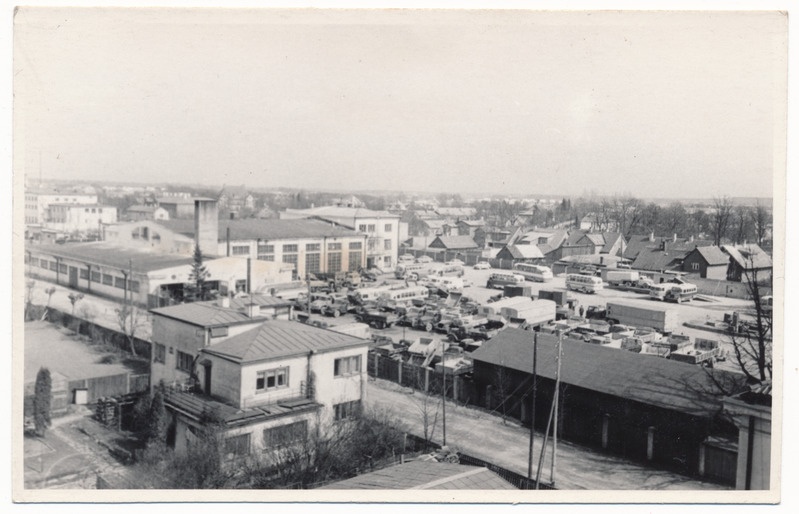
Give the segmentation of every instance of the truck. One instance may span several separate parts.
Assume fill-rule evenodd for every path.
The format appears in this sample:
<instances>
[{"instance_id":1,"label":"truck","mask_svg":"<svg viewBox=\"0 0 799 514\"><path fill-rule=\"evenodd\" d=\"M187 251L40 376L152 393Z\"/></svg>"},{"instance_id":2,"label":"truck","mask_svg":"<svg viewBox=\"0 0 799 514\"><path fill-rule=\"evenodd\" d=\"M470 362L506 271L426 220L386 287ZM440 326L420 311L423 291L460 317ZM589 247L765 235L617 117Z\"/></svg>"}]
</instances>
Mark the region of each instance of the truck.
<instances>
[{"instance_id":1,"label":"truck","mask_svg":"<svg viewBox=\"0 0 799 514\"><path fill-rule=\"evenodd\" d=\"M640 305L634 301L624 301L618 300L607 303L606 314L608 320L612 322L637 327L646 327L655 329L662 332L674 332L679 326L679 314L675 309L659 305Z\"/></svg>"},{"instance_id":2,"label":"truck","mask_svg":"<svg viewBox=\"0 0 799 514\"><path fill-rule=\"evenodd\" d=\"M702 364L710 366L716 361L724 359L718 341L706 339L697 338L694 344L670 351L670 359L672 360L694 364Z\"/></svg>"},{"instance_id":3,"label":"truck","mask_svg":"<svg viewBox=\"0 0 799 514\"><path fill-rule=\"evenodd\" d=\"M382 329L390 327L399 320L398 316L393 313L369 309L363 309L356 314L355 319L360 322L365 323L378 329Z\"/></svg>"},{"instance_id":4,"label":"truck","mask_svg":"<svg viewBox=\"0 0 799 514\"><path fill-rule=\"evenodd\" d=\"M622 269L615 269L610 268L602 270L602 279L608 283L612 287L617 287L634 289L649 290L654 283L650 278L643 276L637 271Z\"/></svg>"},{"instance_id":5,"label":"truck","mask_svg":"<svg viewBox=\"0 0 799 514\"><path fill-rule=\"evenodd\" d=\"M529 285L506 285L504 288L504 297L508 298L513 297L531 297L533 293L532 292L532 287Z\"/></svg>"},{"instance_id":6,"label":"truck","mask_svg":"<svg viewBox=\"0 0 799 514\"><path fill-rule=\"evenodd\" d=\"M509 309L507 313L509 314L508 319L522 319L526 328L538 327L555 321L556 317L556 307L555 302L548 300L534 300L528 308L524 309ZM515 312L510 311L515 310Z\"/></svg>"}]
</instances>

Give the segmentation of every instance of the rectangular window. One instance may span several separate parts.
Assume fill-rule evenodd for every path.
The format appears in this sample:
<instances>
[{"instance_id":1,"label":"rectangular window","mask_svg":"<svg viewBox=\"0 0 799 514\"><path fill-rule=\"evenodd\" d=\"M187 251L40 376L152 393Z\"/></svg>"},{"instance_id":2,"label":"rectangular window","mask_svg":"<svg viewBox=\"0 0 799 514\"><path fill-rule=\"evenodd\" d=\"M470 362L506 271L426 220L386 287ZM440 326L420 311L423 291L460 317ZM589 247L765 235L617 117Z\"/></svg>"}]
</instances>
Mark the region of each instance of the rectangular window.
<instances>
[{"instance_id":1,"label":"rectangular window","mask_svg":"<svg viewBox=\"0 0 799 514\"><path fill-rule=\"evenodd\" d=\"M298 255L296 254L289 254L287 255L283 255L282 260L284 263L288 263L296 265L298 261Z\"/></svg>"},{"instance_id":2,"label":"rectangular window","mask_svg":"<svg viewBox=\"0 0 799 514\"><path fill-rule=\"evenodd\" d=\"M176 369L183 371L187 373L191 373L193 361L194 359L192 355L177 350Z\"/></svg>"},{"instance_id":3,"label":"rectangular window","mask_svg":"<svg viewBox=\"0 0 799 514\"><path fill-rule=\"evenodd\" d=\"M692 262L692 269L696 271L697 270L699 270L699 263L694 262L693 264Z\"/></svg>"},{"instance_id":4,"label":"rectangular window","mask_svg":"<svg viewBox=\"0 0 799 514\"><path fill-rule=\"evenodd\" d=\"M361 400L354 400L356 401L345 402L334 405L335 419L337 421L353 418L359 416L361 409Z\"/></svg>"},{"instance_id":5,"label":"rectangular window","mask_svg":"<svg viewBox=\"0 0 799 514\"><path fill-rule=\"evenodd\" d=\"M360 224L358 230L361 232L366 232L367 230L367 225L363 224Z\"/></svg>"},{"instance_id":6,"label":"rectangular window","mask_svg":"<svg viewBox=\"0 0 799 514\"><path fill-rule=\"evenodd\" d=\"M305 261L305 274L315 274L320 272L321 258L319 253L313 253L311 254L306 254Z\"/></svg>"},{"instance_id":7,"label":"rectangular window","mask_svg":"<svg viewBox=\"0 0 799 514\"><path fill-rule=\"evenodd\" d=\"M280 368L258 372L256 376L256 392L261 392L288 387L288 367Z\"/></svg>"},{"instance_id":8,"label":"rectangular window","mask_svg":"<svg viewBox=\"0 0 799 514\"><path fill-rule=\"evenodd\" d=\"M232 246L231 251L232 255L249 255L250 251L250 247L247 245L235 245L237 246Z\"/></svg>"},{"instance_id":9,"label":"rectangular window","mask_svg":"<svg viewBox=\"0 0 799 514\"><path fill-rule=\"evenodd\" d=\"M283 253L294 253L298 252L298 245L296 244L283 244L282 249Z\"/></svg>"},{"instance_id":10,"label":"rectangular window","mask_svg":"<svg viewBox=\"0 0 799 514\"><path fill-rule=\"evenodd\" d=\"M384 250L391 250L392 248L392 240L388 239L387 239L385 240L384 241Z\"/></svg>"},{"instance_id":11,"label":"rectangular window","mask_svg":"<svg viewBox=\"0 0 799 514\"><path fill-rule=\"evenodd\" d=\"M338 251L342 250L342 243L338 242L333 242L335 243L328 243L327 247L328 251Z\"/></svg>"},{"instance_id":12,"label":"rectangular window","mask_svg":"<svg viewBox=\"0 0 799 514\"><path fill-rule=\"evenodd\" d=\"M166 346L158 343L153 343L153 362L158 363L165 363Z\"/></svg>"},{"instance_id":13,"label":"rectangular window","mask_svg":"<svg viewBox=\"0 0 799 514\"><path fill-rule=\"evenodd\" d=\"M102 276L100 272L96 271L92 271L91 274L91 280L94 282L101 282L102 278Z\"/></svg>"},{"instance_id":14,"label":"rectangular window","mask_svg":"<svg viewBox=\"0 0 799 514\"><path fill-rule=\"evenodd\" d=\"M79 272L80 279L88 279L89 275L89 274L88 270L84 269L80 269Z\"/></svg>"},{"instance_id":15,"label":"rectangular window","mask_svg":"<svg viewBox=\"0 0 799 514\"><path fill-rule=\"evenodd\" d=\"M113 275L103 274L102 277L102 283L105 285L109 285L109 286L113 285Z\"/></svg>"},{"instance_id":16,"label":"rectangular window","mask_svg":"<svg viewBox=\"0 0 799 514\"><path fill-rule=\"evenodd\" d=\"M348 258L349 259L348 264L348 271L354 271L358 270L361 266L362 262L362 253L359 251L355 252L351 251L350 250Z\"/></svg>"},{"instance_id":17,"label":"rectangular window","mask_svg":"<svg viewBox=\"0 0 799 514\"><path fill-rule=\"evenodd\" d=\"M124 277L115 277L114 280L114 286L121 289L125 289L125 283L126 281Z\"/></svg>"},{"instance_id":18,"label":"rectangular window","mask_svg":"<svg viewBox=\"0 0 799 514\"><path fill-rule=\"evenodd\" d=\"M388 223L389 224L385 224L384 229L385 232L391 232L393 231L393 227L392 224Z\"/></svg>"},{"instance_id":19,"label":"rectangular window","mask_svg":"<svg viewBox=\"0 0 799 514\"><path fill-rule=\"evenodd\" d=\"M359 374L361 370L361 355L341 358L334 360L334 376L338 377L341 376L347 376Z\"/></svg>"},{"instance_id":20,"label":"rectangular window","mask_svg":"<svg viewBox=\"0 0 799 514\"><path fill-rule=\"evenodd\" d=\"M337 252L328 254L327 271L329 273L333 273L341 271L342 262L342 258L341 253Z\"/></svg>"},{"instance_id":21,"label":"rectangular window","mask_svg":"<svg viewBox=\"0 0 799 514\"><path fill-rule=\"evenodd\" d=\"M385 257L384 260L384 266L388 268L392 267L392 261L391 257Z\"/></svg>"},{"instance_id":22,"label":"rectangular window","mask_svg":"<svg viewBox=\"0 0 799 514\"><path fill-rule=\"evenodd\" d=\"M350 242L348 246L349 250L361 250L363 246L362 242L360 241L356 241L358 242Z\"/></svg>"},{"instance_id":23,"label":"rectangular window","mask_svg":"<svg viewBox=\"0 0 799 514\"><path fill-rule=\"evenodd\" d=\"M66 273L68 272L68 268L66 264L59 264L59 272L62 273Z\"/></svg>"},{"instance_id":24,"label":"rectangular window","mask_svg":"<svg viewBox=\"0 0 799 514\"><path fill-rule=\"evenodd\" d=\"M238 456L243 456L249 454L250 450L250 434L247 433L236 436L229 437L225 439L224 449L225 455L228 459Z\"/></svg>"},{"instance_id":25,"label":"rectangular window","mask_svg":"<svg viewBox=\"0 0 799 514\"><path fill-rule=\"evenodd\" d=\"M272 244L259 244L257 247L257 252L259 255L262 254L273 254L274 252L274 245Z\"/></svg>"},{"instance_id":26,"label":"rectangular window","mask_svg":"<svg viewBox=\"0 0 799 514\"><path fill-rule=\"evenodd\" d=\"M138 281L130 281L129 286L130 291L138 293L139 292L139 288L140 286Z\"/></svg>"},{"instance_id":27,"label":"rectangular window","mask_svg":"<svg viewBox=\"0 0 799 514\"><path fill-rule=\"evenodd\" d=\"M212 327L210 330L210 338L224 337L228 335L229 331L228 326L220 326L218 327Z\"/></svg>"},{"instance_id":28,"label":"rectangular window","mask_svg":"<svg viewBox=\"0 0 799 514\"><path fill-rule=\"evenodd\" d=\"M311 244L306 244L305 248L306 252L320 252L321 250L321 244L319 243L315 243Z\"/></svg>"},{"instance_id":29,"label":"rectangular window","mask_svg":"<svg viewBox=\"0 0 799 514\"><path fill-rule=\"evenodd\" d=\"M265 429L263 435L264 450L278 449L296 443L303 441L307 437L308 425L307 419L301 421L277 427Z\"/></svg>"},{"instance_id":30,"label":"rectangular window","mask_svg":"<svg viewBox=\"0 0 799 514\"><path fill-rule=\"evenodd\" d=\"M275 257L272 253L272 255L259 255L257 259L259 260L273 262L275 261Z\"/></svg>"},{"instance_id":31,"label":"rectangular window","mask_svg":"<svg viewBox=\"0 0 799 514\"><path fill-rule=\"evenodd\" d=\"M375 232L376 228L375 224L369 224L367 227L367 232Z\"/></svg>"},{"instance_id":32,"label":"rectangular window","mask_svg":"<svg viewBox=\"0 0 799 514\"><path fill-rule=\"evenodd\" d=\"M40 267L46 270L49 269L49 261L45 260L46 259L41 259L40 262Z\"/></svg>"}]
</instances>

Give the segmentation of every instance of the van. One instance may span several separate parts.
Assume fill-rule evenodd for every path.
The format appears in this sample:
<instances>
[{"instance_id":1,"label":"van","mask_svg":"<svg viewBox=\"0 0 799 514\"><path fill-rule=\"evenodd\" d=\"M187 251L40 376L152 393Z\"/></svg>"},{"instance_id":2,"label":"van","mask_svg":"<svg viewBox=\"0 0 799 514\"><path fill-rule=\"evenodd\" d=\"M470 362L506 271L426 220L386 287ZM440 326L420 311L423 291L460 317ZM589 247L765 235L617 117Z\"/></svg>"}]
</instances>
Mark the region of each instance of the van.
<instances>
[{"instance_id":1,"label":"van","mask_svg":"<svg viewBox=\"0 0 799 514\"><path fill-rule=\"evenodd\" d=\"M566 287L571 290L584 292L585 293L595 293L603 289L603 283L600 277L578 274L568 274L566 280Z\"/></svg>"},{"instance_id":2,"label":"van","mask_svg":"<svg viewBox=\"0 0 799 514\"><path fill-rule=\"evenodd\" d=\"M504 289L505 286L512 285L519 285L525 283L525 277L517 274L509 273L492 273L489 277L486 287L489 288L495 288Z\"/></svg>"}]
</instances>

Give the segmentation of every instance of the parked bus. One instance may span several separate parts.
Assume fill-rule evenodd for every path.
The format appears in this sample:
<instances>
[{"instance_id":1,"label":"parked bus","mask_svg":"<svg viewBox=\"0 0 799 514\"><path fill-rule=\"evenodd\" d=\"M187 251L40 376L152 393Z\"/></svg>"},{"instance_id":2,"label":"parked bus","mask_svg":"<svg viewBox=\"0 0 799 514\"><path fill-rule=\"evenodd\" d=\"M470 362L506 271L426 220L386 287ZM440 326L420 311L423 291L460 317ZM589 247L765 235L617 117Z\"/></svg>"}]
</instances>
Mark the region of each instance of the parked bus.
<instances>
[{"instance_id":1,"label":"parked bus","mask_svg":"<svg viewBox=\"0 0 799 514\"><path fill-rule=\"evenodd\" d=\"M553 274L550 268L544 266L521 262L513 264L513 269L515 273L523 276L527 280L538 282L550 282L553 278Z\"/></svg>"},{"instance_id":2,"label":"parked bus","mask_svg":"<svg viewBox=\"0 0 799 514\"><path fill-rule=\"evenodd\" d=\"M567 288L576 291L581 291L585 293L595 293L603 289L603 282L600 277L577 274L568 274L566 280L566 284Z\"/></svg>"},{"instance_id":3,"label":"parked bus","mask_svg":"<svg viewBox=\"0 0 799 514\"><path fill-rule=\"evenodd\" d=\"M669 283L662 283L658 284L654 284L650 290L650 297L662 301L672 301L680 304L683 301L690 301L697 293L697 287L693 284L685 283L681 284Z\"/></svg>"},{"instance_id":4,"label":"parked bus","mask_svg":"<svg viewBox=\"0 0 799 514\"><path fill-rule=\"evenodd\" d=\"M395 269L395 277L398 279L408 278L412 274L418 274L423 271L429 270L430 265L425 263L399 263Z\"/></svg>"},{"instance_id":5,"label":"parked bus","mask_svg":"<svg viewBox=\"0 0 799 514\"><path fill-rule=\"evenodd\" d=\"M505 286L510 285L519 285L525 283L525 278L521 275L518 274L497 272L490 275L486 286L488 288L495 288L504 289Z\"/></svg>"},{"instance_id":6,"label":"parked bus","mask_svg":"<svg viewBox=\"0 0 799 514\"><path fill-rule=\"evenodd\" d=\"M382 286L384 287L364 288L360 288L353 290L348 293L348 297L351 302L362 306L365 302L374 301L384 292L389 290L389 286Z\"/></svg>"},{"instance_id":7,"label":"parked bus","mask_svg":"<svg viewBox=\"0 0 799 514\"><path fill-rule=\"evenodd\" d=\"M429 289L424 286L412 286L404 288L380 291L377 296L382 299L398 303L406 303L417 299L423 300L429 297Z\"/></svg>"}]
</instances>

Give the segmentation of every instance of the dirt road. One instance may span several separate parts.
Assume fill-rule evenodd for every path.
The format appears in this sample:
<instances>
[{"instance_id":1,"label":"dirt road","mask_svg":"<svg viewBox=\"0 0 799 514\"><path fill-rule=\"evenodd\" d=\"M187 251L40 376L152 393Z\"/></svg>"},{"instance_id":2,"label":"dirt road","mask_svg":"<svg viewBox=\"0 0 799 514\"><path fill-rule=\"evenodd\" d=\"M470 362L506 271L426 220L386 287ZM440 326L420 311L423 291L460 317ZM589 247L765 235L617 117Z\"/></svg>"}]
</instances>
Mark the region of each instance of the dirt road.
<instances>
[{"instance_id":1,"label":"dirt road","mask_svg":"<svg viewBox=\"0 0 799 514\"><path fill-rule=\"evenodd\" d=\"M560 489L617 490L722 490L728 488L712 483L699 481L670 472L647 468L639 464L559 440L554 487ZM475 409L455 405L449 401L446 406L446 429L448 446L526 476L528 468L529 428L521 426L511 420L505 421L500 417ZM441 399L382 380L370 378L366 396L367 406L390 410L407 423L407 430L417 436L424 437L424 413L429 418L428 430L432 432L432 440L441 444ZM542 482L550 482L551 444L542 469ZM534 476L538 464L543 436L537 431L535 438Z\"/></svg>"}]
</instances>

